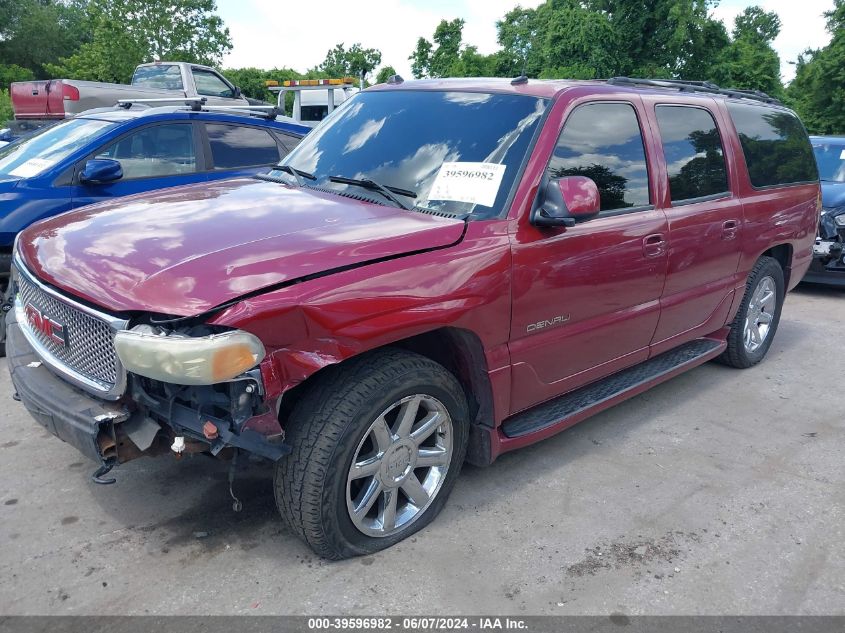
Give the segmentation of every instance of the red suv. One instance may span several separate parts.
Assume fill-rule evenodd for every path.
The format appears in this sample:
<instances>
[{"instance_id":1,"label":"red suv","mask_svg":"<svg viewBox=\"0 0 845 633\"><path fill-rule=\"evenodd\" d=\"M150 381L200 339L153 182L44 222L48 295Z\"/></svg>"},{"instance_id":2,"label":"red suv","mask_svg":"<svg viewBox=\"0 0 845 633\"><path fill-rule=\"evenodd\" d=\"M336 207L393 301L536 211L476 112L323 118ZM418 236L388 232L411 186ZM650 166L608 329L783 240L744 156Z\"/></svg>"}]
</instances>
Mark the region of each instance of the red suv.
<instances>
[{"instance_id":1,"label":"red suv","mask_svg":"<svg viewBox=\"0 0 845 633\"><path fill-rule=\"evenodd\" d=\"M430 523L445 503L464 461L486 466L504 452L526 446L713 358L743 369L763 359L776 332L785 293L801 279L809 265L821 205L818 178L810 142L796 114L765 96L698 84L626 79L593 82L473 79L405 82L397 76L343 103L270 174L168 190L89 207L32 225L17 241L7 323L9 367L19 398L40 423L101 465L94 478L102 484L110 467L146 454L203 452L230 458L244 451L274 461L277 505L286 524L323 557L344 558L386 548Z\"/></svg>"}]
</instances>

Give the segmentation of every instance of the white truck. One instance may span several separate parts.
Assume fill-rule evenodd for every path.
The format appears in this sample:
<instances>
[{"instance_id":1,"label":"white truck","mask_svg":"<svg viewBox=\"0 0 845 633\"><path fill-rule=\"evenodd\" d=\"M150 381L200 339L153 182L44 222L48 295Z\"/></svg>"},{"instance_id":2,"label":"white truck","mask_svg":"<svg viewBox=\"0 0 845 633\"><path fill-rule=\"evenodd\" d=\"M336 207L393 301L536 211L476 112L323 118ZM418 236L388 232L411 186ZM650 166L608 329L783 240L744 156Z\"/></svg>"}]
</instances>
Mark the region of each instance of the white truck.
<instances>
[{"instance_id":1,"label":"white truck","mask_svg":"<svg viewBox=\"0 0 845 633\"><path fill-rule=\"evenodd\" d=\"M292 109L289 116L298 123L311 127L315 126L338 106L360 90L354 85L355 79L350 77L335 79L311 79L289 80L284 81L280 84L276 81L268 81L267 86L270 91L277 94L277 108L280 113L287 114L286 100L285 95L289 92L293 93Z\"/></svg>"},{"instance_id":2,"label":"white truck","mask_svg":"<svg viewBox=\"0 0 845 633\"><path fill-rule=\"evenodd\" d=\"M116 84L66 79L15 82L11 84L11 99L16 121L44 122L69 117L90 109L113 106L119 101L138 99L156 99L205 98L205 103L211 106L228 106L249 105L248 100L241 95L241 91L213 68L191 63L158 61L139 65L135 70L130 84Z\"/></svg>"}]
</instances>

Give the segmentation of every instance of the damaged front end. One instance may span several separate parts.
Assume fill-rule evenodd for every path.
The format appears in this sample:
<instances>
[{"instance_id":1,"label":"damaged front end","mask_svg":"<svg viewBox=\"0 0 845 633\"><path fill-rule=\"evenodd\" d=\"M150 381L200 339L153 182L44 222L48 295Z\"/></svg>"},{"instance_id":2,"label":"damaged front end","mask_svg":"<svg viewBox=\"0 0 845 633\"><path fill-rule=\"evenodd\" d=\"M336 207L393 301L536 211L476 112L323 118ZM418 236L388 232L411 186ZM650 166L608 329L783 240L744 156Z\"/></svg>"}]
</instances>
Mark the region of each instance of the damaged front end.
<instances>
[{"instance_id":1,"label":"damaged front end","mask_svg":"<svg viewBox=\"0 0 845 633\"><path fill-rule=\"evenodd\" d=\"M132 326L131 320L107 322L101 313L75 302L16 268L12 276L14 305L6 321L8 365L17 396L41 425L100 465L93 479L100 484L114 481L101 478L114 466L145 455L203 453L224 457L239 449L273 461L288 453L275 405L266 403L262 378L258 365L265 354L261 343L245 332L206 325L169 329L146 322Z\"/></svg>"},{"instance_id":2,"label":"damaged front end","mask_svg":"<svg viewBox=\"0 0 845 633\"><path fill-rule=\"evenodd\" d=\"M814 258L804 281L836 285L845 285L845 231L845 206L830 208L823 208L820 216L819 231L813 248Z\"/></svg>"}]
</instances>

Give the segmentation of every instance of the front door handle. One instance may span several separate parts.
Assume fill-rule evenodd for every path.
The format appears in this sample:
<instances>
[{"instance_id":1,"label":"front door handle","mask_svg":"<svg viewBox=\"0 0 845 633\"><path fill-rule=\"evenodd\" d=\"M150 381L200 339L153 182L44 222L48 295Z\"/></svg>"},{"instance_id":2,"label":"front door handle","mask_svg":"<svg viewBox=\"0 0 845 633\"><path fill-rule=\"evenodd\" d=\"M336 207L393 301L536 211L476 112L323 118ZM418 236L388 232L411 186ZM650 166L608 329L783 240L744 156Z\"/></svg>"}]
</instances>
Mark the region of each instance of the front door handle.
<instances>
[{"instance_id":1,"label":"front door handle","mask_svg":"<svg viewBox=\"0 0 845 633\"><path fill-rule=\"evenodd\" d=\"M723 223L722 228L722 240L732 240L736 238L739 230L739 222L736 220L728 220Z\"/></svg>"},{"instance_id":2,"label":"front door handle","mask_svg":"<svg viewBox=\"0 0 845 633\"><path fill-rule=\"evenodd\" d=\"M643 252L646 257L659 257L666 253L666 242L663 234L653 234L646 236L643 240Z\"/></svg>"}]
</instances>

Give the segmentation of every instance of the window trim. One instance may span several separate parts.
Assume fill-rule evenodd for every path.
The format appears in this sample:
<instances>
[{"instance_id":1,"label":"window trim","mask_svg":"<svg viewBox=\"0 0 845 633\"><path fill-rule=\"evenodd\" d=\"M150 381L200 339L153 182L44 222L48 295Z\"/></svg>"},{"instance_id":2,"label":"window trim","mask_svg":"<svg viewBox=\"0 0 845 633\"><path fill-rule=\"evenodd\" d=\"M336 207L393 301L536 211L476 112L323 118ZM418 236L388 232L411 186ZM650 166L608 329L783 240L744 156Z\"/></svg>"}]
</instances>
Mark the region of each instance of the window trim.
<instances>
[{"instance_id":1,"label":"window trim","mask_svg":"<svg viewBox=\"0 0 845 633\"><path fill-rule=\"evenodd\" d=\"M185 88L185 84L184 77L182 73L181 69L177 63L173 63L169 64L156 64L151 67L158 68L163 68L167 69L176 67L178 72L179 78L180 88L176 89L184 92ZM130 81L130 85L133 82L138 69L136 68ZM148 68L152 66L142 66L145 68Z\"/></svg>"},{"instance_id":2,"label":"window trim","mask_svg":"<svg viewBox=\"0 0 845 633\"><path fill-rule=\"evenodd\" d=\"M728 191L726 192L721 192L704 196L700 196L693 198L685 199L676 203L672 203L670 208L685 206L700 203L724 199L729 199L733 198L732 192Z\"/></svg>"},{"instance_id":3,"label":"window trim","mask_svg":"<svg viewBox=\"0 0 845 633\"><path fill-rule=\"evenodd\" d=\"M666 181L669 198L669 208L724 198L730 198L735 195L731 187L731 175L725 149L726 145L723 132L720 128L715 114L708 108L699 104L686 104L666 102L666 103L654 103L654 115L660 147L663 154L664 162L667 166L666 173ZM708 195L685 199L675 202L672 198L670 176L668 170L664 141L657 112L659 107L678 108L692 108L702 110L709 114L719 135L722 152L723 162L725 166L725 175L727 190Z\"/></svg>"},{"instance_id":4,"label":"window trim","mask_svg":"<svg viewBox=\"0 0 845 633\"><path fill-rule=\"evenodd\" d=\"M123 178L108 184L113 185L123 182L136 182L155 179L172 178L177 176L188 177L204 174L208 171L199 167L205 164L205 153L199 137L197 126L192 120L166 120L164 121L157 121L133 127L122 134L113 138L95 149L80 160L74 165L73 185L80 186L87 186L79 180L79 176L87 161L94 159L98 153L111 146L136 133L149 128L165 125L191 125L192 141L194 146L195 160L195 172L159 176L148 176L133 178Z\"/></svg>"},{"instance_id":5,"label":"window trim","mask_svg":"<svg viewBox=\"0 0 845 633\"><path fill-rule=\"evenodd\" d=\"M246 125L232 122L218 121L210 121L206 120L202 122L202 134L204 146L206 152L205 171L209 173L218 173L266 167L271 167L281 161L290 152L283 146L272 128L268 128L252 125ZM244 165L236 167L228 167L216 168L215 166L210 137L208 129L209 125L220 125L241 128L247 128L259 130L267 133L271 140L275 143L279 158L273 163L250 165ZM282 154L284 150L284 157Z\"/></svg>"},{"instance_id":6,"label":"window trim","mask_svg":"<svg viewBox=\"0 0 845 633\"><path fill-rule=\"evenodd\" d=\"M212 69L209 69L196 66L191 66L191 77L194 85L194 89L198 95L208 97L226 99L237 99L236 94L236 87L232 84L224 77ZM198 89L195 74L196 73L212 75L220 79L223 84L227 86L231 92L231 96L225 97L220 95L206 94L200 93Z\"/></svg>"},{"instance_id":7,"label":"window trim","mask_svg":"<svg viewBox=\"0 0 845 633\"><path fill-rule=\"evenodd\" d=\"M734 129L742 158L746 171L748 184L753 191L764 191L776 188L787 188L803 186L820 183L820 179L791 182L792 183L780 183L758 186L754 186L751 176L751 172L739 131L730 110L731 105L758 107L771 112L778 112L790 115L797 120L810 144L811 151L815 162L815 154L812 150L812 140L803 122L794 111L784 108L778 108L772 107L767 104L755 104L745 103L734 100L725 100L724 106L726 114Z\"/></svg>"},{"instance_id":8,"label":"window trim","mask_svg":"<svg viewBox=\"0 0 845 633\"><path fill-rule=\"evenodd\" d=\"M607 217L612 217L651 210L655 209L655 203L652 199L652 174L649 162L645 135L642 121L636 103L622 99L595 99L589 101L585 101L578 104L567 113L559 131L554 146L544 169L540 188L538 192L542 190L542 184L550 180L549 167L553 159L561 136L564 132L573 114L580 109L586 106L612 104L629 106L633 110L639 129L647 178L648 204L600 211L593 219Z\"/></svg>"}]
</instances>

